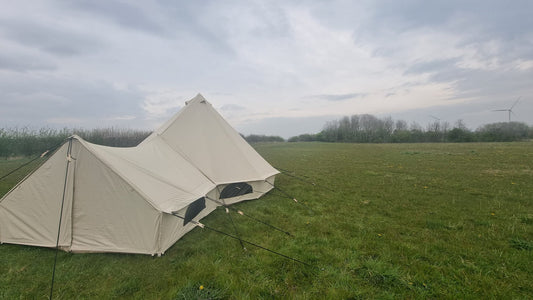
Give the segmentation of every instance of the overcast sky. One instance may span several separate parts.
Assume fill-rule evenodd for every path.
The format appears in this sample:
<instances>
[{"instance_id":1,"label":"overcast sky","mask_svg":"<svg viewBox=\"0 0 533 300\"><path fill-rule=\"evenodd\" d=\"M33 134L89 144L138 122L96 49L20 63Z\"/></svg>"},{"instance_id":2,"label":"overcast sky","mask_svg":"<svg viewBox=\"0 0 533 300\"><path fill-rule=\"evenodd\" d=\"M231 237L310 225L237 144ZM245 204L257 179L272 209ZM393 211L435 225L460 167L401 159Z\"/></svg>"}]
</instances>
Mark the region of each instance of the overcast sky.
<instances>
[{"instance_id":1,"label":"overcast sky","mask_svg":"<svg viewBox=\"0 0 533 300\"><path fill-rule=\"evenodd\" d=\"M0 127L74 127L79 128L114 127L138 129L154 129L180 109L187 101L200 92L240 133L273 134L288 137L299 134L319 132L325 122L344 115L365 114L417 122L424 126L438 118L451 124L461 118L472 130L485 123L508 121L507 112L491 110L510 108L520 96L511 120L533 124L533 1L454 1L347 1L176 1L172 0L142 1L89 0L85 1L0 1Z\"/></svg>"}]
</instances>

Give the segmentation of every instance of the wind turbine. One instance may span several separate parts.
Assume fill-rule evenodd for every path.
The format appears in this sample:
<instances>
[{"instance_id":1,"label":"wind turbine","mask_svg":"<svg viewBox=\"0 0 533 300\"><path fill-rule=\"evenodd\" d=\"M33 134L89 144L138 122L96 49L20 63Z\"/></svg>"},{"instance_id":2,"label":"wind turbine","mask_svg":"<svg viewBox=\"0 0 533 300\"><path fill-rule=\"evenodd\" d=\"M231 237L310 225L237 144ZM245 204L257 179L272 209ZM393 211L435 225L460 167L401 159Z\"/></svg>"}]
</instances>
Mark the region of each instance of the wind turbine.
<instances>
[{"instance_id":1,"label":"wind turbine","mask_svg":"<svg viewBox=\"0 0 533 300\"><path fill-rule=\"evenodd\" d=\"M433 118L435 121L434 125L435 124L437 124L440 128L441 119L433 115L429 115L429 117Z\"/></svg>"},{"instance_id":2,"label":"wind turbine","mask_svg":"<svg viewBox=\"0 0 533 300\"><path fill-rule=\"evenodd\" d=\"M508 122L511 122L511 114L515 114L514 113L512 110L519 101L521 97L518 97L514 104L508 109L502 109L492 110L495 111L507 111L508 113Z\"/></svg>"}]
</instances>

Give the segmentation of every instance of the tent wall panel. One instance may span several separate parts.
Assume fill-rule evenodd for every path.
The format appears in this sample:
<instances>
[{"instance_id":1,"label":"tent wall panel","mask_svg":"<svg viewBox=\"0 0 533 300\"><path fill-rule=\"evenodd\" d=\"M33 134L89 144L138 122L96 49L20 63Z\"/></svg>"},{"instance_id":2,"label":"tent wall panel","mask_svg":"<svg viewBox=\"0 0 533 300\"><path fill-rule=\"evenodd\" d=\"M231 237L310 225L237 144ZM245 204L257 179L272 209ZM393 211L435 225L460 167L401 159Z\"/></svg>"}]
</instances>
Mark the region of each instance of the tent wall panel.
<instances>
[{"instance_id":1,"label":"tent wall panel","mask_svg":"<svg viewBox=\"0 0 533 300\"><path fill-rule=\"evenodd\" d=\"M73 239L71 251L90 251L119 252L154 254L158 252L159 246L159 228L162 215L143 198L126 182L85 148L78 155L77 162L76 186L73 207Z\"/></svg>"},{"instance_id":2,"label":"tent wall panel","mask_svg":"<svg viewBox=\"0 0 533 300\"><path fill-rule=\"evenodd\" d=\"M22 181L3 197L0 203L0 233L1 242L51 247L56 247L58 226L66 174L68 142L61 147L37 170ZM70 246L70 205L72 194L67 192L72 190L72 181L73 169L71 163L68 174L68 184L64 207L60 241L60 246Z\"/></svg>"}]
</instances>

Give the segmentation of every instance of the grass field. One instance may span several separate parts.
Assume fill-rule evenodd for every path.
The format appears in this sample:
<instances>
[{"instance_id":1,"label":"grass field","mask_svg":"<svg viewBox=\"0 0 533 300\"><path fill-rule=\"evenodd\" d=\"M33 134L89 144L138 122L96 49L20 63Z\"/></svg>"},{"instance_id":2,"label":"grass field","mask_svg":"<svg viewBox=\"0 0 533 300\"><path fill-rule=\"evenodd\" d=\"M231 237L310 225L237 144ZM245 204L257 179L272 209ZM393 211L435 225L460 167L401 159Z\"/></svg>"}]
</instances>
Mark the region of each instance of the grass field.
<instances>
[{"instance_id":1,"label":"grass field","mask_svg":"<svg viewBox=\"0 0 533 300\"><path fill-rule=\"evenodd\" d=\"M196 228L179 241L162 257L120 254L83 254L59 253L54 290L55 298L68 299L82 298L165 299L217 298L241 299L274 298L318 299L375 298L387 299L408 298L487 298L523 299L533 298L533 143L455 144L336 144L314 143L270 143L254 145L258 151L275 166L316 182L316 187L282 174L275 182L279 187L301 201L296 203L275 191L261 199L236 205L240 210L291 232L293 238L237 215L233 215L242 238L317 266L308 267L251 246L244 252L237 241L205 229ZM48 298L54 257L53 249L4 244L0 246L0 299ZM219 209L202 221L210 226L233 234L231 223L223 210ZM0 184L1 196L24 175L23 170ZM0 161L0 175L25 160Z\"/></svg>"}]
</instances>

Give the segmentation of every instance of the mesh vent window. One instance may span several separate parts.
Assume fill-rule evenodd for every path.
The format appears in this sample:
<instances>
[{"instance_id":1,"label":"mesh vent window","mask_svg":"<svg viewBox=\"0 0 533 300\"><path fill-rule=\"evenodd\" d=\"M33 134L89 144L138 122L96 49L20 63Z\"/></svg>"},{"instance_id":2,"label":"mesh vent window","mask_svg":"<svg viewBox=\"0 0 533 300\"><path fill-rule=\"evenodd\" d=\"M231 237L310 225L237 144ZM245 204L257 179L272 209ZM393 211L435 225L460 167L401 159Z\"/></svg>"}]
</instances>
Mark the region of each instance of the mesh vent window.
<instances>
[{"instance_id":1,"label":"mesh vent window","mask_svg":"<svg viewBox=\"0 0 533 300\"><path fill-rule=\"evenodd\" d=\"M233 183L226 186L222 191L220 195L220 199L230 198L239 196L252 193L253 191L252 187L248 183L242 182L238 182L240 183Z\"/></svg>"},{"instance_id":2,"label":"mesh vent window","mask_svg":"<svg viewBox=\"0 0 533 300\"><path fill-rule=\"evenodd\" d=\"M204 197L201 198L193 202L188 206L184 217L184 221L183 225L185 225L188 223L199 214L202 210L206 208L205 199Z\"/></svg>"}]
</instances>

